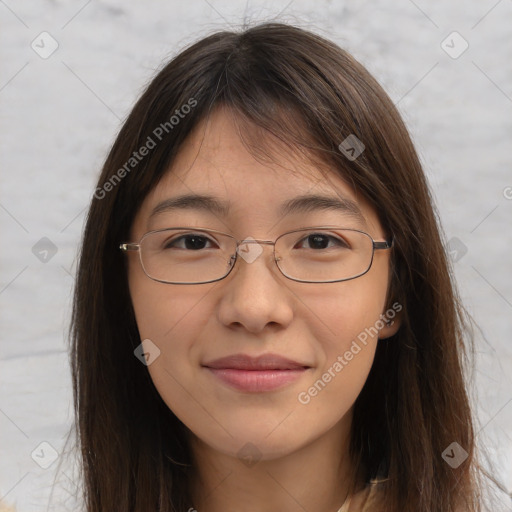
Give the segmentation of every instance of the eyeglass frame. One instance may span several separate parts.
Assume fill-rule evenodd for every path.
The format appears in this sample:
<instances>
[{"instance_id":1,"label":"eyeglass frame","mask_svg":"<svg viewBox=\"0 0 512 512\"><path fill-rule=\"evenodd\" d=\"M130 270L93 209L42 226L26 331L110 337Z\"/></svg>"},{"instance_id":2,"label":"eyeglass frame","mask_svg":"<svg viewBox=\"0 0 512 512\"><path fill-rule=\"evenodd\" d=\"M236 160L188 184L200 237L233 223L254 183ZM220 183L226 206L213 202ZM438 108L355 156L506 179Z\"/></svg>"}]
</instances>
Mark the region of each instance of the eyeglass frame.
<instances>
[{"instance_id":1,"label":"eyeglass frame","mask_svg":"<svg viewBox=\"0 0 512 512\"><path fill-rule=\"evenodd\" d=\"M394 248L394 236L390 236L390 240L379 241L375 241L370 234L358 229L350 228L345 228L338 226L318 226L299 228L279 235L274 241L268 240L245 239L241 240L237 240L233 235L217 230L206 228L186 226L188 227L174 227L148 231L142 236L138 242L127 242L119 244L119 249L125 253L138 251L139 255L139 260L145 275L153 281L165 284L191 285L198 284L206 284L219 281L226 278L231 272L235 266L238 259L238 249L241 244L246 243L253 243L269 245L273 245L273 260L280 273L288 279L298 282L317 284L324 284L348 281L363 276L371 269L374 258L375 250L385 250ZM372 255L367 269L363 272L355 276L338 280L330 281L310 281L297 279L287 276L279 266L275 251L275 245L280 238L289 234L301 231L313 230L334 229L356 232L363 234L371 240L372 244ZM193 231L195 230L224 235L234 240L236 244L235 251L229 258L233 261L229 269L225 275L219 278L214 280L195 282L171 282L158 279L151 277L147 272L142 260L142 255L141 244L144 238L148 235L165 231L178 230L180 229Z\"/></svg>"}]
</instances>

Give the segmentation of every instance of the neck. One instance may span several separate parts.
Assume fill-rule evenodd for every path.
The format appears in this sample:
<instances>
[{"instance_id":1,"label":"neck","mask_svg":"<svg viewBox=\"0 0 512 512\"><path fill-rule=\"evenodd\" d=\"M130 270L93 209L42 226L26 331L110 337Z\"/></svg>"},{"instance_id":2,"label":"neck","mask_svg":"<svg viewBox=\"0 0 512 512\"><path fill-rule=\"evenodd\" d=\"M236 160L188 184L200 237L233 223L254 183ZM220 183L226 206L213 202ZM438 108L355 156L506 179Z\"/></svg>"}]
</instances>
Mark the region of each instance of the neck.
<instances>
[{"instance_id":1,"label":"neck","mask_svg":"<svg viewBox=\"0 0 512 512\"><path fill-rule=\"evenodd\" d=\"M247 512L303 512L308 509L317 512L337 512L345 501L353 482L353 469L349 459L349 431L351 415L347 414L337 425L320 437L286 455L269 460L263 455L259 461L250 463L215 450L196 437L192 436L191 445L197 471L192 482L192 494L194 502L190 506L198 512L231 512L243 510Z\"/></svg>"}]
</instances>

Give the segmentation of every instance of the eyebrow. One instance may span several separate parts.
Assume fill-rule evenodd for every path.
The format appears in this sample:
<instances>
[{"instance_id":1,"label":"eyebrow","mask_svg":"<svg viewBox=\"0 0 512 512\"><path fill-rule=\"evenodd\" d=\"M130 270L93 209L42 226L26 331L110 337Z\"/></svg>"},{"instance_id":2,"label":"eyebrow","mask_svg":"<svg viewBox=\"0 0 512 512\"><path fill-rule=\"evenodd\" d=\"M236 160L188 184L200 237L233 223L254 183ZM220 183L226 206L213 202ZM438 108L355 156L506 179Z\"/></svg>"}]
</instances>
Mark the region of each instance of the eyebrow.
<instances>
[{"instance_id":1,"label":"eyebrow","mask_svg":"<svg viewBox=\"0 0 512 512\"><path fill-rule=\"evenodd\" d=\"M304 194L288 200L280 204L279 215L284 216L296 213L308 213L316 211L336 211L350 215L363 224L367 224L365 218L356 202L350 199L337 196L327 196L315 194L310 195ZM231 203L220 199L214 196L201 194L185 194L166 199L156 205L149 215L149 220L158 215L178 210L197 210L217 214L224 217L228 216L230 211Z\"/></svg>"}]
</instances>

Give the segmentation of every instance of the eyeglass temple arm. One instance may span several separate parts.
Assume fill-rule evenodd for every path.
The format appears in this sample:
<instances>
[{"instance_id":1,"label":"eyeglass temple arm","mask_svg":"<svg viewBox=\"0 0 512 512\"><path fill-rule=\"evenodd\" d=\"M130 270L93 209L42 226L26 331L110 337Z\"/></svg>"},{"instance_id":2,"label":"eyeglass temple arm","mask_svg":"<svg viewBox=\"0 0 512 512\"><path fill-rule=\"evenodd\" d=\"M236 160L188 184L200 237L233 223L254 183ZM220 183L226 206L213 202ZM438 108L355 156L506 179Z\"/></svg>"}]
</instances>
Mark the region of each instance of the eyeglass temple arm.
<instances>
[{"instance_id":1,"label":"eyeglass temple arm","mask_svg":"<svg viewBox=\"0 0 512 512\"><path fill-rule=\"evenodd\" d=\"M394 239L393 238L389 241L373 241L374 250L375 249L388 249L393 247L394 243Z\"/></svg>"},{"instance_id":2,"label":"eyeglass temple arm","mask_svg":"<svg viewBox=\"0 0 512 512\"><path fill-rule=\"evenodd\" d=\"M124 251L138 251L140 247L138 243L123 243L121 244L120 244L119 248Z\"/></svg>"}]
</instances>

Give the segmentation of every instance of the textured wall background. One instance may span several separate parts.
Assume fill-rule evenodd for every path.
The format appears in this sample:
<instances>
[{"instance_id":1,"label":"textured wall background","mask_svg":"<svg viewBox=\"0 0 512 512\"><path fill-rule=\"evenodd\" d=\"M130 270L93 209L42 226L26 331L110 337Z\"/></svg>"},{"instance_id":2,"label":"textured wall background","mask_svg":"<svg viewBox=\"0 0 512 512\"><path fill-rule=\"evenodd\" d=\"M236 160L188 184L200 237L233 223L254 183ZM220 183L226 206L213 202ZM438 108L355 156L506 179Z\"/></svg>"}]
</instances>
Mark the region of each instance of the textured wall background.
<instances>
[{"instance_id":1,"label":"textured wall background","mask_svg":"<svg viewBox=\"0 0 512 512\"><path fill-rule=\"evenodd\" d=\"M271 19L293 22L331 38L354 54L381 82L403 114L424 163L441 216L463 298L480 327L475 384L480 444L487 446L505 491L512 492L512 215L512 0L429 2L425 0L365 0L356 2L327 0L264 1L190 0L186 2L63 0L35 0L30 3L0 0L0 165L1 173L0 224L2 245L0 275L1 354L0 431L0 496L23 512L46 510L52 484L56 478L51 510L78 510L78 506L67 493L73 491L73 468L67 462L57 472L72 411L66 337L77 248L85 214L101 164L122 122L143 87L160 65L187 44L213 30ZM512 510L512 499L504 493L500 497L502 510Z\"/></svg>"}]
</instances>

